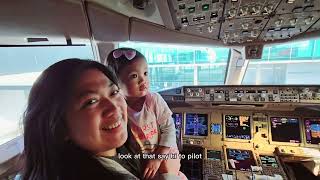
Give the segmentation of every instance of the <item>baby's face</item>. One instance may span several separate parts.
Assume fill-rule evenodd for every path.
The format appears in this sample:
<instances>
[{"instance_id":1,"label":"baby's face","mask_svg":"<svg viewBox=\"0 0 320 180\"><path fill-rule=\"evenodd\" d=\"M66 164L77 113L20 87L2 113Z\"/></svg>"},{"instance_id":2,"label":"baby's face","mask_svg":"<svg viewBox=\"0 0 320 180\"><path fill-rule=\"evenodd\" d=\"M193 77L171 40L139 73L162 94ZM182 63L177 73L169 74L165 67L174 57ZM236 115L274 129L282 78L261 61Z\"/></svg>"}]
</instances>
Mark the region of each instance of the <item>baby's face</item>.
<instances>
[{"instance_id":1,"label":"baby's face","mask_svg":"<svg viewBox=\"0 0 320 180\"><path fill-rule=\"evenodd\" d=\"M149 89L149 88L148 66L146 60L143 58L139 58L137 59L136 59L124 68L122 70L120 73L120 79L121 81L120 86L124 93L126 97L142 97L146 95L148 93Z\"/></svg>"}]
</instances>

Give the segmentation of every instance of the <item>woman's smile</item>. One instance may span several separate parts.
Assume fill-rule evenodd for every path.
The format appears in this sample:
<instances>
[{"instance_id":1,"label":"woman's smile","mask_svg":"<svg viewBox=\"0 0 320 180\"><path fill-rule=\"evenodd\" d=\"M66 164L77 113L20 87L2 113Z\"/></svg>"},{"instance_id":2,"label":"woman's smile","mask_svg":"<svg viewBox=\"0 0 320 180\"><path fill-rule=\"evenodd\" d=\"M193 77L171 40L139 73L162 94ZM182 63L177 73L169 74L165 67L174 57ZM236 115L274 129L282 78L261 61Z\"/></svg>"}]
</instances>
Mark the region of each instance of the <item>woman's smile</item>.
<instances>
[{"instance_id":1,"label":"woman's smile","mask_svg":"<svg viewBox=\"0 0 320 180\"><path fill-rule=\"evenodd\" d=\"M121 118L120 118L115 122L113 123L108 125L104 125L102 128L103 131L107 133L117 133L123 126L123 121L125 121Z\"/></svg>"}]
</instances>

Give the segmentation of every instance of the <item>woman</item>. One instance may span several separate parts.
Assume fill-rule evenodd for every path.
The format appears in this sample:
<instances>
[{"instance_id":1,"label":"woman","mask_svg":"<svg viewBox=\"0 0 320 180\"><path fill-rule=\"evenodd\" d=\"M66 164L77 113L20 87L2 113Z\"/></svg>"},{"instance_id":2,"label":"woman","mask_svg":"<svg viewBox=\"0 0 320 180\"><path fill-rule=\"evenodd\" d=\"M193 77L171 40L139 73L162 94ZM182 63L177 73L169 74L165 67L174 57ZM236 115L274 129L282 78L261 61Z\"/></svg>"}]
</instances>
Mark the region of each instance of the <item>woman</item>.
<instances>
[{"instance_id":1,"label":"woman","mask_svg":"<svg viewBox=\"0 0 320 180\"><path fill-rule=\"evenodd\" d=\"M127 139L127 106L123 96L119 91L117 80L111 71L103 65L96 62L77 59L67 59L54 64L45 70L37 80L33 86L30 93L27 107L24 118L24 138L25 148L24 150L25 162L24 170L22 174L22 179L57 179L61 180L68 179L137 179L141 177L141 171L138 160L133 158L124 160L117 158L117 153L127 154L132 152L128 150L124 144ZM166 168L162 170L162 178L169 179L175 178Z\"/></svg>"}]
</instances>

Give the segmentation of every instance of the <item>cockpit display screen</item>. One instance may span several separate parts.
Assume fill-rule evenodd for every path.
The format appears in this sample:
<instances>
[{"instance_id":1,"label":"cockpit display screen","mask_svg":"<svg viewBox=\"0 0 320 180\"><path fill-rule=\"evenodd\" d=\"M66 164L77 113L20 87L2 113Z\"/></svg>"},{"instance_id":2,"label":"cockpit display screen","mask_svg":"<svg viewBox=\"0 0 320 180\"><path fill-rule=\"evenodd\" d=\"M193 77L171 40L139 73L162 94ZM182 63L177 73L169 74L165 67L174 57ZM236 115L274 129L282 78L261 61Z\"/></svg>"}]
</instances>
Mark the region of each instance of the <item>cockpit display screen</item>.
<instances>
[{"instance_id":1,"label":"cockpit display screen","mask_svg":"<svg viewBox=\"0 0 320 180\"><path fill-rule=\"evenodd\" d=\"M260 155L260 159L263 166L271 167L275 167L276 169L278 166L278 164L276 158L273 156L264 155Z\"/></svg>"},{"instance_id":2,"label":"cockpit display screen","mask_svg":"<svg viewBox=\"0 0 320 180\"><path fill-rule=\"evenodd\" d=\"M272 141L284 142L295 143L301 143L300 131L299 126L299 120L298 118L280 117L272 117L270 118L271 122L271 127Z\"/></svg>"},{"instance_id":3,"label":"cockpit display screen","mask_svg":"<svg viewBox=\"0 0 320 180\"><path fill-rule=\"evenodd\" d=\"M198 136L207 136L208 134L208 114L189 113L186 113L185 128L185 135Z\"/></svg>"},{"instance_id":4,"label":"cockpit display screen","mask_svg":"<svg viewBox=\"0 0 320 180\"><path fill-rule=\"evenodd\" d=\"M182 125L183 115L182 113L173 113L172 116L173 119L175 124L176 132L176 136L179 137L180 137Z\"/></svg>"},{"instance_id":5,"label":"cockpit display screen","mask_svg":"<svg viewBox=\"0 0 320 180\"><path fill-rule=\"evenodd\" d=\"M305 128L306 142L309 144L320 144L320 118L309 118L304 120Z\"/></svg>"},{"instance_id":6,"label":"cockpit display screen","mask_svg":"<svg viewBox=\"0 0 320 180\"><path fill-rule=\"evenodd\" d=\"M251 139L251 133L250 116L236 115L225 115L224 118L225 122L226 134L226 138L240 139L249 140Z\"/></svg>"},{"instance_id":7,"label":"cockpit display screen","mask_svg":"<svg viewBox=\"0 0 320 180\"><path fill-rule=\"evenodd\" d=\"M253 156L253 154L251 150L245 150L235 149L231 149L227 148L226 150L227 154L228 165L229 169L233 169L245 171L251 171L251 166L256 166L256 162Z\"/></svg>"},{"instance_id":8,"label":"cockpit display screen","mask_svg":"<svg viewBox=\"0 0 320 180\"><path fill-rule=\"evenodd\" d=\"M216 160L220 161L222 159L221 156L221 151L211 150L207 150L207 159L210 160Z\"/></svg>"}]
</instances>

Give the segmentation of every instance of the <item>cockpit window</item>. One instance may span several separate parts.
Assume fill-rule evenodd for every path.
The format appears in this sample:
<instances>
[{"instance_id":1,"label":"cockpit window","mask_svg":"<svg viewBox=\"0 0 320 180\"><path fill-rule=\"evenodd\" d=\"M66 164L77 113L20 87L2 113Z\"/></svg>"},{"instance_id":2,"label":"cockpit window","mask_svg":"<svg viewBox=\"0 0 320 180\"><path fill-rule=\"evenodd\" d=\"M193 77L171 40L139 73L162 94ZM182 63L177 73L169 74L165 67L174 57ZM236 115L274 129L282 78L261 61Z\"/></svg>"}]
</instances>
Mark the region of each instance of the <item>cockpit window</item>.
<instances>
[{"instance_id":1,"label":"cockpit window","mask_svg":"<svg viewBox=\"0 0 320 180\"><path fill-rule=\"evenodd\" d=\"M223 85L225 81L226 70L229 57L230 48L214 47L184 46L180 45L159 44L149 43L124 42L119 44L120 47L132 47L144 54L148 62L151 85L151 90L156 91L186 85Z\"/></svg>"},{"instance_id":2,"label":"cockpit window","mask_svg":"<svg viewBox=\"0 0 320 180\"><path fill-rule=\"evenodd\" d=\"M41 72L48 67L59 60L67 58L80 58L93 59L93 53L90 45L85 46L62 46L26 47L0 47L0 53L1 57L0 64L0 127L0 145L16 137L22 133L20 124L23 113L26 107L27 99L32 85Z\"/></svg>"},{"instance_id":3,"label":"cockpit window","mask_svg":"<svg viewBox=\"0 0 320 180\"><path fill-rule=\"evenodd\" d=\"M282 44L265 46L263 52L262 58L258 60L249 60L249 63L242 84L247 85L275 85L298 84L320 84L320 70L320 38L308 40L293 42Z\"/></svg>"}]
</instances>

